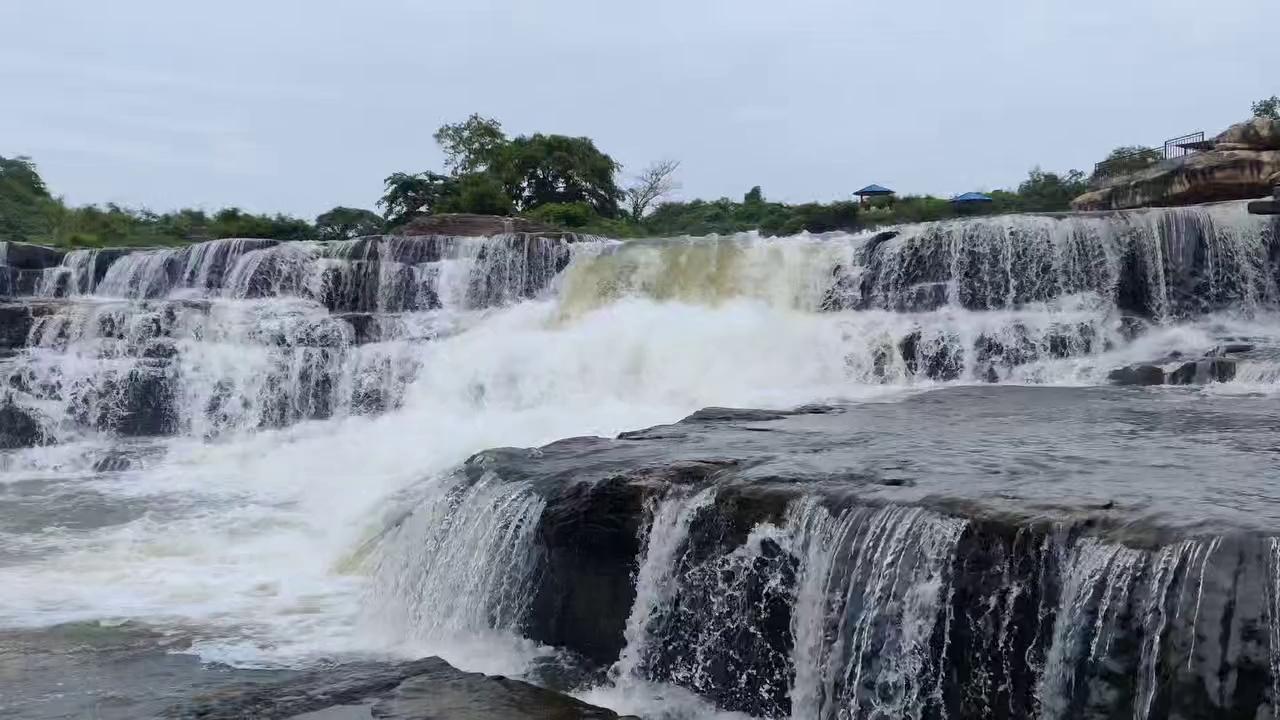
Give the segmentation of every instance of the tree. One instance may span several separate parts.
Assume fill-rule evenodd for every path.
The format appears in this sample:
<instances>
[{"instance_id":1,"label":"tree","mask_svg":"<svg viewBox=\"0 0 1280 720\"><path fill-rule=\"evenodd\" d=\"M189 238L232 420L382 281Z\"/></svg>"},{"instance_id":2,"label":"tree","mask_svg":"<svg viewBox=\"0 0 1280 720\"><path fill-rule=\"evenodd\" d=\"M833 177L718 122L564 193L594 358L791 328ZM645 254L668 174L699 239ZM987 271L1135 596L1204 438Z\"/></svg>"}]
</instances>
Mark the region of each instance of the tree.
<instances>
[{"instance_id":1,"label":"tree","mask_svg":"<svg viewBox=\"0 0 1280 720\"><path fill-rule=\"evenodd\" d=\"M445 167L455 176L479 172L489 169L508 142L499 121L473 114L466 120L459 123L447 124L440 127L433 136L445 154Z\"/></svg>"},{"instance_id":2,"label":"tree","mask_svg":"<svg viewBox=\"0 0 1280 720\"><path fill-rule=\"evenodd\" d=\"M599 219L593 208L585 202L577 202L573 203L554 203L543 205L529 213L530 217L553 226L574 229L580 229L591 224Z\"/></svg>"},{"instance_id":3,"label":"tree","mask_svg":"<svg viewBox=\"0 0 1280 720\"><path fill-rule=\"evenodd\" d=\"M427 172L412 174L396 172L384 180L385 193L376 204L383 209L383 216L388 227L396 227L417 216L437 212L440 204L457 193L457 180L437 173Z\"/></svg>"},{"instance_id":4,"label":"tree","mask_svg":"<svg viewBox=\"0 0 1280 720\"><path fill-rule=\"evenodd\" d=\"M642 218L652 203L666 196L680 186L673 176L680 164L677 160L663 160L652 164L642 172L625 192L629 203L630 217L636 221Z\"/></svg>"},{"instance_id":5,"label":"tree","mask_svg":"<svg viewBox=\"0 0 1280 720\"><path fill-rule=\"evenodd\" d=\"M1071 170L1064 175L1044 171L1035 166L1029 173L1028 179L1022 182L1017 189L1017 206L1010 209L1038 212L1065 211L1070 209L1070 201L1087 190L1087 184L1083 171Z\"/></svg>"},{"instance_id":6,"label":"tree","mask_svg":"<svg viewBox=\"0 0 1280 720\"><path fill-rule=\"evenodd\" d=\"M383 226L383 219L371 210L338 206L316 217L315 222L315 230L317 238L322 241L343 240L380 233Z\"/></svg>"},{"instance_id":7,"label":"tree","mask_svg":"<svg viewBox=\"0 0 1280 720\"><path fill-rule=\"evenodd\" d=\"M29 157L19 156L8 158L0 156L0 240L29 241L47 233L49 210L46 206L57 202L50 196L46 186Z\"/></svg>"},{"instance_id":8,"label":"tree","mask_svg":"<svg viewBox=\"0 0 1280 720\"><path fill-rule=\"evenodd\" d=\"M1280 120L1280 96L1275 95L1258 101L1252 104L1252 112L1255 117L1265 118L1275 120Z\"/></svg>"},{"instance_id":9,"label":"tree","mask_svg":"<svg viewBox=\"0 0 1280 720\"><path fill-rule=\"evenodd\" d=\"M246 213L238 208L223 208L212 216L210 230L214 238L265 238L289 241L309 240L314 238L314 231L311 225L303 220L279 214L271 216Z\"/></svg>"},{"instance_id":10,"label":"tree","mask_svg":"<svg viewBox=\"0 0 1280 720\"><path fill-rule=\"evenodd\" d=\"M751 188L744 196L743 201L744 204L757 204L765 202L761 186L757 185Z\"/></svg>"},{"instance_id":11,"label":"tree","mask_svg":"<svg viewBox=\"0 0 1280 720\"><path fill-rule=\"evenodd\" d=\"M586 202L602 218L615 218L618 214L618 206L623 194L616 185L614 177L620 166L609 156L599 150L590 138L536 134L516 138L503 148L490 170L501 180L507 195L514 201L516 209L526 212L545 204Z\"/></svg>"},{"instance_id":12,"label":"tree","mask_svg":"<svg viewBox=\"0 0 1280 720\"><path fill-rule=\"evenodd\" d=\"M1143 146L1120 146L1111 151L1095 171L1093 179L1099 179L1130 174L1146 168L1161 161L1163 156L1159 150Z\"/></svg>"},{"instance_id":13,"label":"tree","mask_svg":"<svg viewBox=\"0 0 1280 720\"><path fill-rule=\"evenodd\" d=\"M513 204L500 181L490 173L472 173L458 178L453 188L452 194L440 201L436 212L450 212L495 215L511 215L513 208Z\"/></svg>"}]
</instances>

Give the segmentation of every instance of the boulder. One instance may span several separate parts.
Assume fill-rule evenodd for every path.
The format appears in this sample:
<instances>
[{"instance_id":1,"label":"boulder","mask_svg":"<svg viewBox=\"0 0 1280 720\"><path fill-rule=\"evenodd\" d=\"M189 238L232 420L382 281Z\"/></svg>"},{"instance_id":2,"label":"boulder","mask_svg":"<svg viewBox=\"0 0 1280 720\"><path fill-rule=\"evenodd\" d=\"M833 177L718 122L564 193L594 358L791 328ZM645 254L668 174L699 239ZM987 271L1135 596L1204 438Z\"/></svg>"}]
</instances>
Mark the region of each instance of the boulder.
<instances>
[{"instance_id":1,"label":"boulder","mask_svg":"<svg viewBox=\"0 0 1280 720\"><path fill-rule=\"evenodd\" d=\"M31 308L24 304L2 304L0 308L0 351L7 350L13 350L25 347L28 335L33 321Z\"/></svg>"},{"instance_id":2,"label":"boulder","mask_svg":"<svg viewBox=\"0 0 1280 720\"><path fill-rule=\"evenodd\" d=\"M1280 120L1256 117L1248 121L1234 125L1214 138L1214 150L1250 149L1255 150L1280 150Z\"/></svg>"},{"instance_id":3,"label":"boulder","mask_svg":"<svg viewBox=\"0 0 1280 720\"><path fill-rule=\"evenodd\" d=\"M31 412L19 406L10 400L0 404L0 450L14 449L32 447L43 444L45 439L43 430L40 424Z\"/></svg>"},{"instance_id":4,"label":"boulder","mask_svg":"<svg viewBox=\"0 0 1280 720\"><path fill-rule=\"evenodd\" d=\"M1081 211L1112 210L1154 206L1184 205L1207 202L1256 198L1269 195L1280 177L1280 150L1233 149L1229 150L1214 150L1191 154L1173 161L1159 163L1137 173L1117 178L1109 184L1081 195L1072 201L1072 208Z\"/></svg>"},{"instance_id":5,"label":"boulder","mask_svg":"<svg viewBox=\"0 0 1280 720\"><path fill-rule=\"evenodd\" d=\"M1178 385L1205 384L1215 382L1228 382L1235 378L1236 372L1236 361L1226 358L1207 358L1185 363L1167 376L1169 384Z\"/></svg>"},{"instance_id":6,"label":"boulder","mask_svg":"<svg viewBox=\"0 0 1280 720\"><path fill-rule=\"evenodd\" d=\"M1241 342L1229 342L1221 345L1214 349L1210 354L1212 356L1219 356L1231 354L1245 353L1253 351L1256 347L1254 344Z\"/></svg>"},{"instance_id":7,"label":"boulder","mask_svg":"<svg viewBox=\"0 0 1280 720\"><path fill-rule=\"evenodd\" d=\"M613 720L619 716L610 710L590 705L573 697L504 677L461 672L448 665L406 680L386 698L377 702L372 709L373 716L382 720L487 720L491 718L503 718L511 720Z\"/></svg>"},{"instance_id":8,"label":"boulder","mask_svg":"<svg viewBox=\"0 0 1280 720\"><path fill-rule=\"evenodd\" d=\"M2 242L0 246L0 264L23 270L42 270L60 265L67 251L33 244L14 242Z\"/></svg>"},{"instance_id":9,"label":"boulder","mask_svg":"<svg viewBox=\"0 0 1280 720\"><path fill-rule=\"evenodd\" d=\"M1158 366L1146 364L1141 365L1134 365L1114 370L1108 375L1108 381L1115 385L1128 386L1151 386L1165 384L1165 372Z\"/></svg>"},{"instance_id":10,"label":"boulder","mask_svg":"<svg viewBox=\"0 0 1280 720\"><path fill-rule=\"evenodd\" d=\"M615 720L617 714L550 690L508 678L460 671L439 658L432 657L406 663L352 663L304 673L276 682L243 682L192 698L164 710L162 717L194 720L285 719L313 713L318 717L375 717L390 720L462 720L488 718L508 718L515 720Z\"/></svg>"}]
</instances>

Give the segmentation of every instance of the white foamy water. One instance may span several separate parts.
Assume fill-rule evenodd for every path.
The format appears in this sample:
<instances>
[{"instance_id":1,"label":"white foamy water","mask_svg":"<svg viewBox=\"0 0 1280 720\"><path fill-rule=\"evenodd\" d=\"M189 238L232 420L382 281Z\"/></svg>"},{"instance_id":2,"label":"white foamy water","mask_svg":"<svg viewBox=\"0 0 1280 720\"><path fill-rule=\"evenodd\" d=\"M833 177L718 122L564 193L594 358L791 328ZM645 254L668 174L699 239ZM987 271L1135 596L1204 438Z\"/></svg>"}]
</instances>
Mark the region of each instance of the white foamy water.
<instances>
[{"instance_id":1,"label":"white foamy water","mask_svg":"<svg viewBox=\"0 0 1280 720\"><path fill-rule=\"evenodd\" d=\"M210 639L199 646L207 657L242 663L286 662L330 652L387 650L359 633L360 605L370 572L355 552L383 526L388 497L447 471L475 451L498 445L534 446L577 434L606 434L674 420L707 405L784 407L824 398L883 395L886 389L849 383L848 352L862 341L840 330L845 317L802 314L741 300L716 308L632 299L565 321L554 302L530 302L489 314L466 332L415 348L421 374L407 389L403 408L378 417L350 417L240 435L212 444L193 436L163 441L164 453L147 468L80 480L77 485L126 504L149 508L147 517L99 531L58 533L45 539L49 554L38 562L0 568L0 624L39 625L89 618L133 618L217 627L231 637L225 641ZM68 460L55 449L33 450L29 476L55 477ZM254 362L228 347L228 364Z\"/></svg>"}]
</instances>

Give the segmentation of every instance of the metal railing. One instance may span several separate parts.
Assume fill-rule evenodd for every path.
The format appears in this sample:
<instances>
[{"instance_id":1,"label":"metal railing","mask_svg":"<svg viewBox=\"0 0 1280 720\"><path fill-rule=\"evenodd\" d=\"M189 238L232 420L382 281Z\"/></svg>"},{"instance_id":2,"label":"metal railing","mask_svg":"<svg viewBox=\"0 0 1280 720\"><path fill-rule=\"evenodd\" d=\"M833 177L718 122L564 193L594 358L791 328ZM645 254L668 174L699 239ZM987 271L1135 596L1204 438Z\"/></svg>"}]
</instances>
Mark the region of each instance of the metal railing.
<instances>
[{"instance_id":1,"label":"metal railing","mask_svg":"<svg viewBox=\"0 0 1280 720\"><path fill-rule=\"evenodd\" d=\"M1204 131L1200 131L1164 141L1164 159L1169 160L1188 155L1198 151L1203 144L1205 139Z\"/></svg>"},{"instance_id":2,"label":"metal railing","mask_svg":"<svg viewBox=\"0 0 1280 720\"><path fill-rule=\"evenodd\" d=\"M1205 139L1204 131L1201 131L1166 140L1160 149L1154 148L1140 148L1132 152L1096 163L1092 177L1094 181L1104 180L1118 175L1127 174L1162 161L1180 158L1202 150Z\"/></svg>"}]
</instances>

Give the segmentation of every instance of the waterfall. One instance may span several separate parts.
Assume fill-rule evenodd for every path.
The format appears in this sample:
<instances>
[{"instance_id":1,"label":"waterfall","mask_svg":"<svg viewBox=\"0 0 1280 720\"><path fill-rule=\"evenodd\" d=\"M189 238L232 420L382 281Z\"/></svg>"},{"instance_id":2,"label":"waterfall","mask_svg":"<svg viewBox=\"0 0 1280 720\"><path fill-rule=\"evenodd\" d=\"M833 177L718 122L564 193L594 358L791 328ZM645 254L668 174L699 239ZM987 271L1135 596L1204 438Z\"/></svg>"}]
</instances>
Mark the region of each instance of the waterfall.
<instances>
[{"instance_id":1,"label":"waterfall","mask_svg":"<svg viewBox=\"0 0 1280 720\"><path fill-rule=\"evenodd\" d=\"M652 519L647 530L644 556L640 563L635 582L636 594L627 622L625 634L626 644L618 661L610 671L617 678L630 678L641 670L652 641L650 626L660 620L658 616L669 608L675 589L677 557L688 538L689 527L698 512L714 500L714 491L708 489L688 498L679 493L655 503L651 510Z\"/></svg>"},{"instance_id":2,"label":"waterfall","mask_svg":"<svg viewBox=\"0 0 1280 720\"><path fill-rule=\"evenodd\" d=\"M1139 419L1112 433L1139 452L1162 453L1161 473L1205 473L1205 484L1266 473L1280 358L1277 225L1231 204L1118 213L1000 216L820 235L571 241L561 237L368 237L332 243L226 239L173 248L31 251L0 244L0 374L0 503L16 509L0 536L0 627L30 627L89 621L153 622L209 662L276 667L354 656L443 654L465 666L535 677L649 715L770 719L1185 717L1275 712L1280 685L1280 543L1253 528L1073 499L1063 508L1037 494L1045 484L1068 488L1080 467L1111 467L1121 481L1140 482L1086 446L1043 452L1006 415L1008 398L1041 392L1054 433L1071 397L1123 408ZM970 421L988 436L945 459L967 466L952 484L999 485L984 505L911 473L949 473L921 461ZM1113 388L1112 373L1135 365L1166 379L1189 365L1197 387ZM909 471L886 467L872 442L892 430ZM835 441L809 443L827 410L850 423ZM1255 486L1237 501L1264 524L1270 498ZM1117 416L1099 412L1098 435L1110 432ZM921 430L892 410L921 412ZM1146 497L1164 498L1163 474Z\"/></svg>"},{"instance_id":3,"label":"waterfall","mask_svg":"<svg viewBox=\"0 0 1280 720\"><path fill-rule=\"evenodd\" d=\"M797 643L793 659L796 678L791 697L792 717L924 717L931 708L940 706L944 669L932 653L936 635L945 657L952 618L948 582L957 541L965 523L914 509L892 507L876 511L854 510L834 519L814 503L804 503L795 515L805 559L793 622Z\"/></svg>"},{"instance_id":4,"label":"waterfall","mask_svg":"<svg viewBox=\"0 0 1280 720\"><path fill-rule=\"evenodd\" d=\"M439 648L440 644L491 631L518 633L530 603L531 585L536 575L534 536L545 503L526 488L485 479L473 485L452 484L445 480L427 491L427 495L381 539L370 605L376 609L367 616L396 639Z\"/></svg>"}]
</instances>

